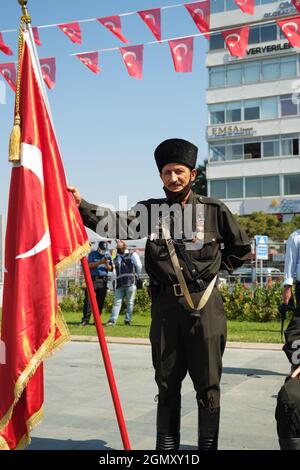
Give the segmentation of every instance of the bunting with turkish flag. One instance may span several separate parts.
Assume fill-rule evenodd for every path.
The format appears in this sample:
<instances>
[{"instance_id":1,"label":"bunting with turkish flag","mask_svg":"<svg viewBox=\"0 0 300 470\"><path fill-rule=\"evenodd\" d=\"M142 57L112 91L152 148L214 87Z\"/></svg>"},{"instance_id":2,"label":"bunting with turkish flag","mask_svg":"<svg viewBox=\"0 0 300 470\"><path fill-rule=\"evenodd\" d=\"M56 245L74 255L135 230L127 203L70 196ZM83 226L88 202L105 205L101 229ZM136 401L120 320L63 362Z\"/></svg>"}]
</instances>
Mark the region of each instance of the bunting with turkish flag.
<instances>
[{"instance_id":1,"label":"bunting with turkish flag","mask_svg":"<svg viewBox=\"0 0 300 470\"><path fill-rule=\"evenodd\" d=\"M285 20L277 20L277 23L288 40L291 45L295 47L300 47L300 17L295 17Z\"/></svg>"},{"instance_id":2,"label":"bunting with turkish flag","mask_svg":"<svg viewBox=\"0 0 300 470\"><path fill-rule=\"evenodd\" d=\"M156 9L151 9L147 10L139 11L138 12L139 15L149 28L155 37L160 43L161 39L161 9L159 8L154 8Z\"/></svg>"},{"instance_id":3,"label":"bunting with turkish flag","mask_svg":"<svg viewBox=\"0 0 300 470\"><path fill-rule=\"evenodd\" d=\"M68 339L67 327L58 309L55 278L57 272L69 266L89 252L88 239L72 194L68 191L66 178L57 142L50 117L38 62L34 53L34 49L29 32L23 32L24 42L20 57L21 75L20 100L21 134L21 161L13 165L11 177L5 251L5 269L1 335L1 340L6 350L6 360L0 363L1 398L0 403L0 449L6 450L24 448L30 441L30 430L42 419L44 398L43 383L43 362L54 350Z\"/></svg>"},{"instance_id":4,"label":"bunting with turkish flag","mask_svg":"<svg viewBox=\"0 0 300 470\"><path fill-rule=\"evenodd\" d=\"M299 12L300 14L300 0L292 0L292 3Z\"/></svg>"},{"instance_id":5,"label":"bunting with turkish flag","mask_svg":"<svg viewBox=\"0 0 300 470\"><path fill-rule=\"evenodd\" d=\"M56 61L55 57L49 57L51 58L46 58L40 59L40 64L43 78L46 84L49 89L53 89L55 85L56 79Z\"/></svg>"},{"instance_id":6,"label":"bunting with turkish flag","mask_svg":"<svg viewBox=\"0 0 300 470\"><path fill-rule=\"evenodd\" d=\"M197 27L204 36L208 39L210 39L209 31L210 27L210 0L205 0L207 1L198 2L190 4L186 4L184 5L192 17Z\"/></svg>"},{"instance_id":7,"label":"bunting with turkish flag","mask_svg":"<svg viewBox=\"0 0 300 470\"><path fill-rule=\"evenodd\" d=\"M168 41L172 56L175 69L176 72L192 72L193 56L193 51L194 37L188 38L181 38L176 40L172 40Z\"/></svg>"},{"instance_id":8,"label":"bunting with turkish flag","mask_svg":"<svg viewBox=\"0 0 300 470\"><path fill-rule=\"evenodd\" d=\"M137 45L135 46L131 46L120 48L119 49L129 74L131 76L137 79L142 79L143 65L143 51L144 45Z\"/></svg>"},{"instance_id":9,"label":"bunting with turkish flag","mask_svg":"<svg viewBox=\"0 0 300 470\"><path fill-rule=\"evenodd\" d=\"M13 55L13 51L11 49L4 41L2 33L0 31L0 52L1 50L4 54L9 56Z\"/></svg>"},{"instance_id":10,"label":"bunting with turkish flag","mask_svg":"<svg viewBox=\"0 0 300 470\"><path fill-rule=\"evenodd\" d=\"M98 56L98 52L92 52L90 53L86 53L76 54L76 57L85 65L95 74L97 74L101 71L98 65L99 58Z\"/></svg>"},{"instance_id":11,"label":"bunting with turkish flag","mask_svg":"<svg viewBox=\"0 0 300 470\"><path fill-rule=\"evenodd\" d=\"M79 23L77 22L73 22L71 23L67 23L58 25L58 28L74 43L81 44L82 42L82 35Z\"/></svg>"},{"instance_id":12,"label":"bunting with turkish flag","mask_svg":"<svg viewBox=\"0 0 300 470\"><path fill-rule=\"evenodd\" d=\"M250 30L249 25L241 28L228 30L222 33L224 40L229 51L232 56L242 57L246 54L248 45L249 33Z\"/></svg>"},{"instance_id":13,"label":"bunting with turkish flag","mask_svg":"<svg viewBox=\"0 0 300 470\"><path fill-rule=\"evenodd\" d=\"M119 16L111 16L107 17L97 18L97 20L111 32L119 38L122 42L127 43L128 43L128 40L123 36L122 31L121 20Z\"/></svg>"},{"instance_id":14,"label":"bunting with turkish flag","mask_svg":"<svg viewBox=\"0 0 300 470\"><path fill-rule=\"evenodd\" d=\"M32 27L32 31L35 43L37 46L41 46L42 45L40 40L39 35L38 27Z\"/></svg>"},{"instance_id":15,"label":"bunting with turkish flag","mask_svg":"<svg viewBox=\"0 0 300 470\"><path fill-rule=\"evenodd\" d=\"M247 13L252 15L254 14L255 0L235 0L235 2L244 13Z\"/></svg>"},{"instance_id":16,"label":"bunting with turkish flag","mask_svg":"<svg viewBox=\"0 0 300 470\"><path fill-rule=\"evenodd\" d=\"M16 84L17 76L15 63L7 63L3 64L0 64L0 72L1 74L15 93L16 90Z\"/></svg>"}]
</instances>

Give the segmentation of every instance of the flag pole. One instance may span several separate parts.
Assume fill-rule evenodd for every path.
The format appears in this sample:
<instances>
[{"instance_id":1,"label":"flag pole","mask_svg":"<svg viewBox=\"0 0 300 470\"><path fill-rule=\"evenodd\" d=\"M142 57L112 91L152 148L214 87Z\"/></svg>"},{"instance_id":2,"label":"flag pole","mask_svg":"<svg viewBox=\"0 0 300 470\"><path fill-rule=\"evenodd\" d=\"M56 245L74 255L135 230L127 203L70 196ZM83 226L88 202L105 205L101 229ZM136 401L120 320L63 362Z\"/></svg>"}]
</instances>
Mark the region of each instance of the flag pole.
<instances>
[{"instance_id":1,"label":"flag pole","mask_svg":"<svg viewBox=\"0 0 300 470\"><path fill-rule=\"evenodd\" d=\"M112 367L106 342L102 324L91 277L91 276L87 260L85 257L81 260L85 277L85 278L93 313L96 327L101 350L108 380L111 392L116 414L121 436L123 443L124 450L131 450L130 444L125 422L119 397L115 381ZM21 29L23 23L30 24L31 20L27 7L28 0L18 0L18 2L22 8ZM15 161L20 158L20 132L18 132L17 138L13 138L16 140L15 147ZM22 46L20 38L19 40L19 54ZM19 120L14 126L20 128L20 123ZM18 75L20 83L20 69Z\"/></svg>"},{"instance_id":2,"label":"flag pole","mask_svg":"<svg viewBox=\"0 0 300 470\"><path fill-rule=\"evenodd\" d=\"M102 323L94 289L87 259L84 257L81 261L85 278L87 288L92 309L96 328L104 363L109 384L119 428L123 443L124 450L131 450L129 439L124 418L116 384L105 337Z\"/></svg>"}]
</instances>

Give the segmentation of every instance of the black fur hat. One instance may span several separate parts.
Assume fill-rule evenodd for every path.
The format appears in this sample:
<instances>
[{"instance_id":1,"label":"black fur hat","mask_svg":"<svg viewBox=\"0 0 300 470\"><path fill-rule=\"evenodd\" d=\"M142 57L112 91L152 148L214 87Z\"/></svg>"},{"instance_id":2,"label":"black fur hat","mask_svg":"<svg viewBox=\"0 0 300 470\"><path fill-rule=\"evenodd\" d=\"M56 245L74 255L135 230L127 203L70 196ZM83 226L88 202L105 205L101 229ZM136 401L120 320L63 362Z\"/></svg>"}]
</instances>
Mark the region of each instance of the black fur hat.
<instances>
[{"instance_id":1,"label":"black fur hat","mask_svg":"<svg viewBox=\"0 0 300 470\"><path fill-rule=\"evenodd\" d=\"M161 143L156 149L154 154L156 162L158 168L160 173L161 173L164 166L169 163L180 163L185 165L192 169L196 167L197 156L198 152L198 148L193 144L183 139L173 138L174 139L169 139Z\"/></svg>"}]
</instances>

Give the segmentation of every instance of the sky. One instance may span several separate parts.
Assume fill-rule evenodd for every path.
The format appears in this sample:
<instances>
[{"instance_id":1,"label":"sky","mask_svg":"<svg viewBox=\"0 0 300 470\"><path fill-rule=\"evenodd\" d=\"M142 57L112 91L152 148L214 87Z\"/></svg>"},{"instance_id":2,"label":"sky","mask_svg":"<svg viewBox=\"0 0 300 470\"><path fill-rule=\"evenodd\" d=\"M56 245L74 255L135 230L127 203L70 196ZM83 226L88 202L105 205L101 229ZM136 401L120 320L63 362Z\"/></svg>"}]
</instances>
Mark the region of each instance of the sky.
<instances>
[{"instance_id":1,"label":"sky","mask_svg":"<svg viewBox=\"0 0 300 470\"><path fill-rule=\"evenodd\" d=\"M195 37L193 73L175 73L168 43L145 46L143 79L139 80L129 77L119 51L102 52L99 58L101 73L95 76L75 57L69 54L122 46L121 41L97 22L81 24L83 38L82 45L74 44L56 27L39 30L42 46L37 49L40 57L56 57L57 63L56 87L48 93L55 127L69 183L78 187L83 197L90 202L110 203L118 207L119 196L127 196L129 206L142 199L163 196L162 186L153 156L156 146L165 139L177 137L193 141L199 148L199 164L207 157L207 146L205 138L207 119L205 96L208 79L205 66L206 40L201 37ZM28 0L28 6L34 26L68 22L83 19L107 16L184 3L177 0L86 0L82 2L67 0L54 0L50 1ZM8 162L8 142L13 123L14 94L7 85L4 99L0 100L0 213L6 215L11 166ZM162 10L162 38L166 39L199 33L185 7ZM156 40L151 32L137 15L122 17L123 34L129 39L128 45L143 44ZM0 0L0 31L18 28L20 8L17 0ZM0 64L16 60L17 33L3 33L5 41L14 50L14 57L9 57L0 52Z\"/></svg>"}]
</instances>

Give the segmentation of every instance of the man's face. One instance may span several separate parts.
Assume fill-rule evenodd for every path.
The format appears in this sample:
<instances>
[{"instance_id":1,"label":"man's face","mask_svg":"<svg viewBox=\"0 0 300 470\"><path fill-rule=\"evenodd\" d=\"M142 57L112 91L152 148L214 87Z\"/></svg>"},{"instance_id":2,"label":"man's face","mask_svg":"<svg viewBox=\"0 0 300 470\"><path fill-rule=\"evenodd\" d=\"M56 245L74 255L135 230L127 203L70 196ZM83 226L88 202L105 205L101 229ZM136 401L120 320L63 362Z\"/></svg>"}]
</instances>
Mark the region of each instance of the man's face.
<instances>
[{"instance_id":1,"label":"man's face","mask_svg":"<svg viewBox=\"0 0 300 470\"><path fill-rule=\"evenodd\" d=\"M121 253L125 252L126 248L126 246L124 242L123 241L119 241L117 244L117 250L120 254Z\"/></svg>"},{"instance_id":2,"label":"man's face","mask_svg":"<svg viewBox=\"0 0 300 470\"><path fill-rule=\"evenodd\" d=\"M160 175L165 187L170 191L177 192L182 191L186 187L190 180L194 181L196 177L197 171L196 169L191 170L186 166L181 164L175 163L169 163L164 166Z\"/></svg>"}]
</instances>

